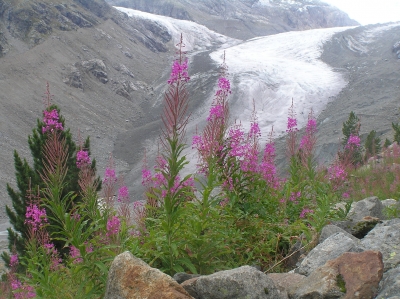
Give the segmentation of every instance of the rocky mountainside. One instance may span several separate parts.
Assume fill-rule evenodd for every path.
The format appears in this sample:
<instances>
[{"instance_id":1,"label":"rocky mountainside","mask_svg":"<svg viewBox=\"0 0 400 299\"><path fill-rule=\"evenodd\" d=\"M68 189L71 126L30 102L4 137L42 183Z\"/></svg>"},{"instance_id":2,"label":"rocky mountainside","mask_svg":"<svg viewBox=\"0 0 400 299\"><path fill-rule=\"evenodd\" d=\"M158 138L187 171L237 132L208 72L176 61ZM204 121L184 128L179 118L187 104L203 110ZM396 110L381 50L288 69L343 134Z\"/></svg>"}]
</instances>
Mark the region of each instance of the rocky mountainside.
<instances>
[{"instance_id":1,"label":"rocky mountainside","mask_svg":"<svg viewBox=\"0 0 400 299\"><path fill-rule=\"evenodd\" d=\"M132 8L136 10L172 17L178 19L190 20L203 25L214 31L234 38L243 39L295 30L304 30L314 28L323 28L358 25L357 22L349 18L347 14L330 5L318 0L297 0L293 1L279 0L231 0L229 1L213 0L105 0L112 5Z\"/></svg>"},{"instance_id":2,"label":"rocky mountainside","mask_svg":"<svg viewBox=\"0 0 400 299\"><path fill-rule=\"evenodd\" d=\"M66 126L70 128L76 139L79 132L83 138L90 135L92 143L93 153L99 163L100 172L106 164L113 147L114 138L144 116L143 112L148 110L148 102L154 96L152 84L166 69L174 52L171 45L171 37L164 29L142 21L138 22L117 11L102 0L75 1L71 0L63 1L39 0L35 1L15 0L0 0L0 29L2 56L0 60L0 172L0 214L4 218L4 205L9 200L6 194L6 182L15 185L13 162L13 152L15 148L23 158L30 158L27 140L28 135L36 124L36 119L41 117L46 82L50 83L50 90L54 97L54 103L58 105L66 119ZM119 168L125 167L122 162L116 161Z\"/></svg>"}]
</instances>

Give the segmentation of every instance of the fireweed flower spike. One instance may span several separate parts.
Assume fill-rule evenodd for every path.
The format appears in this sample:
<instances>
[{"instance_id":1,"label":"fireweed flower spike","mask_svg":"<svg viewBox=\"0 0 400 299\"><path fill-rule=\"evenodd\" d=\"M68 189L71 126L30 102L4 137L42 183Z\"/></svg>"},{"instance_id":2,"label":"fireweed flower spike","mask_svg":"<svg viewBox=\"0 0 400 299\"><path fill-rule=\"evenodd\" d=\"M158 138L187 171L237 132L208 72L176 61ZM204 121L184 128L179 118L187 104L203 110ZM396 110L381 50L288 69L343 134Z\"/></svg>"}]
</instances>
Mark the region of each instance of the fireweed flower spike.
<instances>
[{"instance_id":1,"label":"fireweed flower spike","mask_svg":"<svg viewBox=\"0 0 400 299\"><path fill-rule=\"evenodd\" d=\"M89 165L91 163L89 154L88 153L88 152L82 149L77 152L76 161L77 161L76 164L78 168L82 168L85 165Z\"/></svg>"},{"instance_id":2,"label":"fireweed flower spike","mask_svg":"<svg viewBox=\"0 0 400 299\"><path fill-rule=\"evenodd\" d=\"M60 130L62 131L64 129L61 122L59 122L59 118L58 111L55 109L54 109L51 111L44 110L43 113L44 116L43 121L45 125L45 126L42 127L42 133L45 133L49 131L51 132L54 130Z\"/></svg>"},{"instance_id":3,"label":"fireweed flower spike","mask_svg":"<svg viewBox=\"0 0 400 299\"><path fill-rule=\"evenodd\" d=\"M289 113L287 123L287 128L286 132L288 133L287 142L287 147L288 155L289 157L293 157L296 153L297 149L297 133L298 129L297 128L297 124L296 113L295 113L293 100L292 98L292 103L289 109Z\"/></svg>"}]
</instances>

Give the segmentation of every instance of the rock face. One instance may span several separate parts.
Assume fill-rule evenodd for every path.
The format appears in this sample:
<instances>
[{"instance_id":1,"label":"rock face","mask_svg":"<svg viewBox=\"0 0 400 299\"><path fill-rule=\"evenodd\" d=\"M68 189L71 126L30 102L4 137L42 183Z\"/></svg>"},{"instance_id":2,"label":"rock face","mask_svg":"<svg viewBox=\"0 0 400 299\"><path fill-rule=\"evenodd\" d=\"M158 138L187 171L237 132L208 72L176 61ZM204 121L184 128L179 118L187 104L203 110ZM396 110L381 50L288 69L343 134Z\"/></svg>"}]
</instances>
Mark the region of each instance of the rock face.
<instances>
[{"instance_id":1,"label":"rock face","mask_svg":"<svg viewBox=\"0 0 400 299\"><path fill-rule=\"evenodd\" d=\"M156 269L152 268L140 259L136 258L129 252L124 252L115 258L110 268L106 290L104 299L191 299L192 297L174 280L169 276Z\"/></svg>"},{"instance_id":2,"label":"rock face","mask_svg":"<svg viewBox=\"0 0 400 299\"><path fill-rule=\"evenodd\" d=\"M211 0L201 1L187 0L106 0L110 5L121 6L180 19L190 20L203 25L217 32L234 38L245 39L251 38L257 36L267 35L294 30L303 30L308 29L357 25L357 22L353 21L343 12L327 4L320 1L310 0L302 1L298 0L294 1L267 1L249 0L233 0L229 1Z\"/></svg>"}]
</instances>

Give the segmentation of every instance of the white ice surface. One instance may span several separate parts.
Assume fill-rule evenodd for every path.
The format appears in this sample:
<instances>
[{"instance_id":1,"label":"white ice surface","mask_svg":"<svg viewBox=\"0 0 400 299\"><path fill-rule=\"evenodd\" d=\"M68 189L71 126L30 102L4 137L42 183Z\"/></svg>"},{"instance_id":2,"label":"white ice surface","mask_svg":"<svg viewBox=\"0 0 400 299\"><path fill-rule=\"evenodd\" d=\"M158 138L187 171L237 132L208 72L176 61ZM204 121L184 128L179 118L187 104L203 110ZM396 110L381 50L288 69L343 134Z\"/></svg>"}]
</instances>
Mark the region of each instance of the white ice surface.
<instances>
[{"instance_id":1,"label":"white ice surface","mask_svg":"<svg viewBox=\"0 0 400 299\"><path fill-rule=\"evenodd\" d=\"M288 110L293 99L299 127L305 126L309 112L312 108L316 116L323 110L330 98L336 96L347 83L342 75L320 60L323 44L336 33L346 30L350 27L341 27L339 28L319 29L304 31L288 32L270 36L255 38L241 44L225 49L227 63L231 81L238 99L231 104L231 111L234 119L240 119L243 124L248 127L251 116L254 99L257 116L265 139L274 125L275 138L285 132ZM211 58L217 63L221 62L223 50L219 50L210 54Z\"/></svg>"},{"instance_id":2,"label":"white ice surface","mask_svg":"<svg viewBox=\"0 0 400 299\"><path fill-rule=\"evenodd\" d=\"M122 7L115 7L115 8L131 17L151 20L160 25L165 27L173 38L174 45L179 42L182 33L184 37L185 51L201 51L214 45L226 44L233 45L240 41L229 37L228 37L211 30L204 26L191 21L174 19L170 17L162 16Z\"/></svg>"}]
</instances>

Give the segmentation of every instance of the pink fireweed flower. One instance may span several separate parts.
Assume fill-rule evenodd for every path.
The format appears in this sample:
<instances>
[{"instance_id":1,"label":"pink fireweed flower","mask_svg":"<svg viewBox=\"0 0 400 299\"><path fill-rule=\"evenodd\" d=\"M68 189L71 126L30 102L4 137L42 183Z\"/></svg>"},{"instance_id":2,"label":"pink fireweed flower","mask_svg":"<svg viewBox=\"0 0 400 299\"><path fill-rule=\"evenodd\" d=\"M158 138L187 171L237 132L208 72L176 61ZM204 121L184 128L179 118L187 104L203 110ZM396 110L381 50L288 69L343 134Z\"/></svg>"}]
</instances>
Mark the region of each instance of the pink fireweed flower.
<instances>
[{"instance_id":1,"label":"pink fireweed flower","mask_svg":"<svg viewBox=\"0 0 400 299\"><path fill-rule=\"evenodd\" d=\"M84 150L80 150L77 152L76 159L76 164L78 168L80 168L85 165L89 165L91 162L90 157L88 152Z\"/></svg>"},{"instance_id":2,"label":"pink fireweed flower","mask_svg":"<svg viewBox=\"0 0 400 299\"><path fill-rule=\"evenodd\" d=\"M218 81L218 87L223 90L230 90L230 83L229 79L228 79L224 77L220 77Z\"/></svg>"},{"instance_id":3,"label":"pink fireweed flower","mask_svg":"<svg viewBox=\"0 0 400 299\"><path fill-rule=\"evenodd\" d=\"M317 129L317 123L315 119L311 117L312 118L309 118L306 128L306 132L309 134L313 134L316 133Z\"/></svg>"},{"instance_id":4,"label":"pink fireweed flower","mask_svg":"<svg viewBox=\"0 0 400 299\"><path fill-rule=\"evenodd\" d=\"M121 186L123 187L119 188L118 193L118 200L119 202L124 201L128 201L129 199L129 191L127 186Z\"/></svg>"},{"instance_id":5,"label":"pink fireweed flower","mask_svg":"<svg viewBox=\"0 0 400 299\"><path fill-rule=\"evenodd\" d=\"M299 191L297 192L292 192L290 196L289 200L295 204L299 203L298 202L297 200L301 197L301 192Z\"/></svg>"},{"instance_id":6,"label":"pink fireweed flower","mask_svg":"<svg viewBox=\"0 0 400 299\"><path fill-rule=\"evenodd\" d=\"M190 78L188 75L188 62L186 59L185 61L181 63L177 60L175 60L172 66L172 70L170 75L170 79L166 82L171 85L178 81L179 80L185 81L186 82L190 80Z\"/></svg>"},{"instance_id":7,"label":"pink fireweed flower","mask_svg":"<svg viewBox=\"0 0 400 299\"><path fill-rule=\"evenodd\" d=\"M157 164L154 168L157 170L167 170L168 168L168 163L162 156L158 156L156 159L156 164Z\"/></svg>"},{"instance_id":8,"label":"pink fireweed flower","mask_svg":"<svg viewBox=\"0 0 400 299\"><path fill-rule=\"evenodd\" d=\"M249 136L250 138L255 137L260 137L261 135L261 131L258 123L256 122L252 122L250 128Z\"/></svg>"},{"instance_id":9,"label":"pink fireweed flower","mask_svg":"<svg viewBox=\"0 0 400 299\"><path fill-rule=\"evenodd\" d=\"M72 245L70 247L70 254L71 258L75 259L74 260L74 263L80 263L84 260L81 257L81 255L79 249Z\"/></svg>"},{"instance_id":10,"label":"pink fireweed flower","mask_svg":"<svg viewBox=\"0 0 400 299\"><path fill-rule=\"evenodd\" d=\"M107 167L105 171L105 176L103 180L103 183L112 183L117 181L117 179L116 175L115 170Z\"/></svg>"},{"instance_id":11,"label":"pink fireweed flower","mask_svg":"<svg viewBox=\"0 0 400 299\"><path fill-rule=\"evenodd\" d=\"M350 135L350 136L345 147L347 149L353 148L357 148L360 147L360 137L356 135Z\"/></svg>"},{"instance_id":12,"label":"pink fireweed flower","mask_svg":"<svg viewBox=\"0 0 400 299\"><path fill-rule=\"evenodd\" d=\"M117 235L120 229L120 220L117 216L113 216L112 218L108 220L107 225L107 236Z\"/></svg>"},{"instance_id":13,"label":"pink fireweed flower","mask_svg":"<svg viewBox=\"0 0 400 299\"><path fill-rule=\"evenodd\" d=\"M11 279L11 287L14 292L13 293L15 299L22 299L35 298L36 296L36 294L33 287L24 283L22 283L14 276L12 276Z\"/></svg>"},{"instance_id":14,"label":"pink fireweed flower","mask_svg":"<svg viewBox=\"0 0 400 299\"><path fill-rule=\"evenodd\" d=\"M43 113L44 116L43 121L45 125L45 126L42 127L42 133L45 133L49 131L53 131L54 129L63 131L62 130L64 129L61 122L59 122L59 118L58 111L55 109L54 109L51 111L44 110Z\"/></svg>"},{"instance_id":15,"label":"pink fireweed flower","mask_svg":"<svg viewBox=\"0 0 400 299\"><path fill-rule=\"evenodd\" d=\"M93 251L93 245L91 244L86 243L88 242L83 243L85 244L85 249L86 253L92 253Z\"/></svg>"},{"instance_id":16,"label":"pink fireweed flower","mask_svg":"<svg viewBox=\"0 0 400 299\"><path fill-rule=\"evenodd\" d=\"M329 180L341 181L345 181L347 177L347 174L345 170L342 165L338 164L334 165L332 165L332 166L328 168L328 176Z\"/></svg>"},{"instance_id":17,"label":"pink fireweed flower","mask_svg":"<svg viewBox=\"0 0 400 299\"><path fill-rule=\"evenodd\" d=\"M290 132L297 131L297 119L295 118L288 117L287 125L287 129L286 132Z\"/></svg>"},{"instance_id":18,"label":"pink fireweed flower","mask_svg":"<svg viewBox=\"0 0 400 299\"><path fill-rule=\"evenodd\" d=\"M245 149L243 145L244 143L244 139L245 135L241 127L241 126L236 125L236 126L230 129L228 133L228 139L230 142L230 151L229 155L232 157L239 157L237 158L243 157L245 150Z\"/></svg>"},{"instance_id":19,"label":"pink fireweed flower","mask_svg":"<svg viewBox=\"0 0 400 299\"><path fill-rule=\"evenodd\" d=\"M304 208L301 212L299 216L299 218L305 218L306 215L310 213L310 214L314 213L314 211L310 209Z\"/></svg>"},{"instance_id":20,"label":"pink fireweed flower","mask_svg":"<svg viewBox=\"0 0 400 299\"><path fill-rule=\"evenodd\" d=\"M17 266L19 262L18 257L18 255L17 254L13 254L12 256L11 254L10 261L10 266L13 267Z\"/></svg>"},{"instance_id":21,"label":"pink fireweed flower","mask_svg":"<svg viewBox=\"0 0 400 299\"><path fill-rule=\"evenodd\" d=\"M142 184L143 186L147 186L151 183L152 179L152 175L150 170L146 168L143 168L142 171Z\"/></svg>"},{"instance_id":22,"label":"pink fireweed flower","mask_svg":"<svg viewBox=\"0 0 400 299\"><path fill-rule=\"evenodd\" d=\"M224 109L222 105L218 104L211 107L209 117L208 116L207 121L211 121L211 120L219 118L223 118L224 116Z\"/></svg>"},{"instance_id":23,"label":"pink fireweed flower","mask_svg":"<svg viewBox=\"0 0 400 299\"><path fill-rule=\"evenodd\" d=\"M259 167L260 168L260 172L264 179L268 184L271 188L276 186L276 167L274 162L275 156L275 148L274 143L271 141L265 145L264 153L263 158Z\"/></svg>"},{"instance_id":24,"label":"pink fireweed flower","mask_svg":"<svg viewBox=\"0 0 400 299\"><path fill-rule=\"evenodd\" d=\"M192 138L192 149L196 148L201 150L204 146L203 142L202 137L198 135L194 135Z\"/></svg>"},{"instance_id":25,"label":"pink fireweed flower","mask_svg":"<svg viewBox=\"0 0 400 299\"><path fill-rule=\"evenodd\" d=\"M42 224L47 222L47 217L45 208L41 209L35 204L31 204L26 208L25 219L25 224L27 224L31 226L33 230L34 231L35 231L43 226L44 225Z\"/></svg>"}]
</instances>

